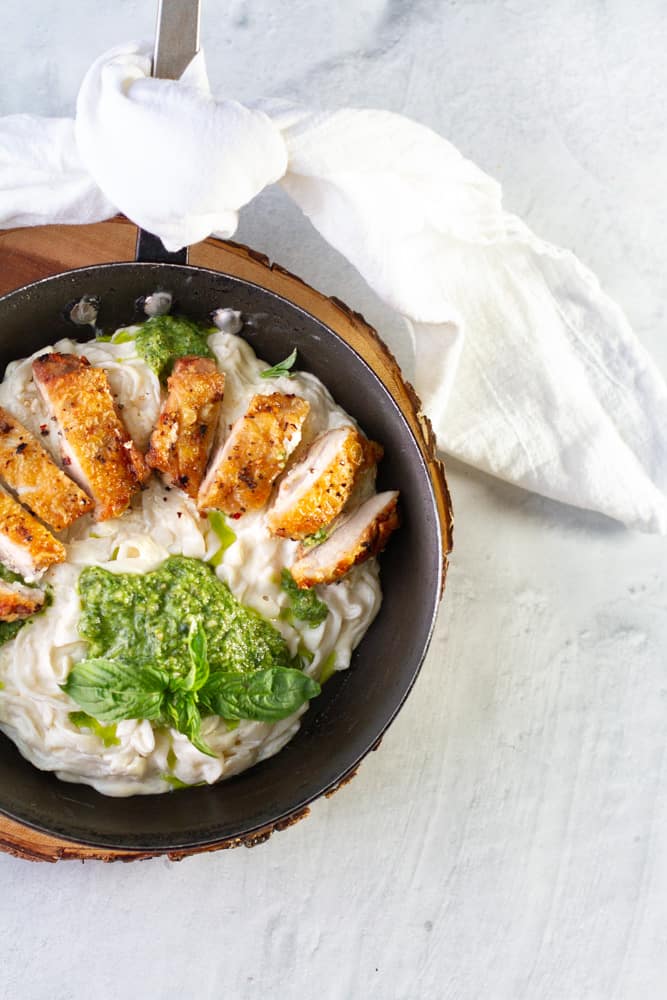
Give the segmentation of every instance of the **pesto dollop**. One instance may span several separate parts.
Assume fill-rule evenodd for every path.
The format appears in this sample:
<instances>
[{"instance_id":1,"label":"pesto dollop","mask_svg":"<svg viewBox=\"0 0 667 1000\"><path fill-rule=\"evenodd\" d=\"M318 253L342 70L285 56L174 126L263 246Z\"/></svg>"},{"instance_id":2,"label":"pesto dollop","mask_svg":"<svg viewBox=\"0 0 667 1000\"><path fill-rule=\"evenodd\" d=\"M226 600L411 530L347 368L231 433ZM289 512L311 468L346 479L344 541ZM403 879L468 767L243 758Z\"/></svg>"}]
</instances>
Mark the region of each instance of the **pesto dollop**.
<instances>
[{"instance_id":1,"label":"pesto dollop","mask_svg":"<svg viewBox=\"0 0 667 1000\"><path fill-rule=\"evenodd\" d=\"M192 620L202 625L206 639L210 670L236 670L242 672L280 665L290 666L290 655L286 643L278 631L255 611L242 605L206 562L183 556L171 556L156 570L143 574L123 573L117 574L96 566L86 567L80 575L78 587L82 605L79 632L89 643L89 657L117 657L127 662L146 662L158 665L175 676L189 668L188 636Z\"/></svg>"},{"instance_id":2,"label":"pesto dollop","mask_svg":"<svg viewBox=\"0 0 667 1000\"><path fill-rule=\"evenodd\" d=\"M207 338L211 331L184 317L167 315L151 317L142 323L135 337L137 353L151 368L157 375L161 382L165 382L172 370L174 362L178 357L189 355L208 357L214 357L208 345Z\"/></svg>"},{"instance_id":3,"label":"pesto dollop","mask_svg":"<svg viewBox=\"0 0 667 1000\"><path fill-rule=\"evenodd\" d=\"M281 589L285 591L289 598L291 607L283 617L288 620L293 617L305 622L310 627L314 628L318 626L327 618L329 611L328 605L318 598L313 588L299 589L291 573L287 568L283 568L281 575Z\"/></svg>"},{"instance_id":4,"label":"pesto dollop","mask_svg":"<svg viewBox=\"0 0 667 1000\"><path fill-rule=\"evenodd\" d=\"M273 722L286 717L320 692L319 685L294 666L286 643L278 631L256 611L241 604L206 562L183 556L171 556L155 571L144 574L115 574L96 566L83 569L78 584L82 610L78 631L89 642L88 657L75 665L62 688L95 720L111 723L136 717L172 726L185 734L203 753L213 753L200 737L201 719L214 714L229 720L248 719Z\"/></svg>"}]
</instances>

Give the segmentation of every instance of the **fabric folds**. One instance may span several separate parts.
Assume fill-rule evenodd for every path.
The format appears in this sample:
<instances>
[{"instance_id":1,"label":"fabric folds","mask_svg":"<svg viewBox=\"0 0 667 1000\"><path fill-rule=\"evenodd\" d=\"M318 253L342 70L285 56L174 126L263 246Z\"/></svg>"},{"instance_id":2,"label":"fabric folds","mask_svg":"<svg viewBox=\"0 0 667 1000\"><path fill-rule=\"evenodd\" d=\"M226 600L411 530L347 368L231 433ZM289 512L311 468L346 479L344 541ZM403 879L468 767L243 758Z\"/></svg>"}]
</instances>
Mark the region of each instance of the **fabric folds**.
<instances>
[{"instance_id":1,"label":"fabric folds","mask_svg":"<svg viewBox=\"0 0 667 1000\"><path fill-rule=\"evenodd\" d=\"M237 227L239 210L266 186L279 181L324 238L356 267L373 290L404 317L414 343L417 389L444 450L485 471L556 500L595 510L645 531L667 533L667 386L617 305L604 293L594 275L572 254L541 241L520 220L504 211L500 186L432 130L391 112L355 109L319 112L270 100L250 108L211 95L201 52L178 82L152 79L149 47L129 43L98 58L86 75L78 97L76 122L19 115L0 120L0 227L100 221L119 211L158 236L171 251L215 233L229 238Z\"/></svg>"}]
</instances>

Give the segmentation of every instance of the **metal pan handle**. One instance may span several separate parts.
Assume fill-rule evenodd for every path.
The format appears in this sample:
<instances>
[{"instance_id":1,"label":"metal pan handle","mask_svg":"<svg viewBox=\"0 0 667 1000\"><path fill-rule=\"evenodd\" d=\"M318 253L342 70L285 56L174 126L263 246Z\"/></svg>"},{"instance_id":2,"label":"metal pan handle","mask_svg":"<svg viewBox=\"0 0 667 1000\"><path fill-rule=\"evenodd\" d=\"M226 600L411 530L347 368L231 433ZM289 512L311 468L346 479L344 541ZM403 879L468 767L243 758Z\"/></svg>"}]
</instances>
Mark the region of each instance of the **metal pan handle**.
<instances>
[{"instance_id":1,"label":"metal pan handle","mask_svg":"<svg viewBox=\"0 0 667 1000\"><path fill-rule=\"evenodd\" d=\"M153 77L175 80L179 79L199 49L200 0L159 0L158 14L152 72ZM136 245L135 256L136 261L146 262L188 264L188 247L172 253L166 251L160 238L139 228Z\"/></svg>"}]
</instances>

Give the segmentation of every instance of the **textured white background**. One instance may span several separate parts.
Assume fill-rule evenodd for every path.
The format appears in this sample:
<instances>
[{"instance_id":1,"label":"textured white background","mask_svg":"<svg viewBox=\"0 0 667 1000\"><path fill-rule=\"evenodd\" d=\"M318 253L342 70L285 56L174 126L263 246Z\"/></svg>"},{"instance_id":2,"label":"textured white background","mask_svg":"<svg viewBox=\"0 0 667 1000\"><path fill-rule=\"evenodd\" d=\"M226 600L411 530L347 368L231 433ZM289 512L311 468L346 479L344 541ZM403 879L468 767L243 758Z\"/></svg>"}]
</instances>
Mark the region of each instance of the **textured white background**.
<instances>
[{"instance_id":1,"label":"textured white background","mask_svg":"<svg viewBox=\"0 0 667 1000\"><path fill-rule=\"evenodd\" d=\"M603 519L536 498L450 463L457 513L457 547L435 640L415 691L384 742L346 791L314 807L310 819L262 846L172 864L162 860L131 865L31 865L0 856L0 997L5 1000L207 997L345 1000L520 1000L658 1000L667 991L667 777L664 759L667 694L667 545L665 540L634 535ZM207 0L202 27L214 88L242 99L272 93L323 105L378 106L406 113L439 130L504 184L507 205L547 239L574 248L625 308L644 342L667 372L665 319L667 234L667 22L663 0L335 0ZM81 75L97 53L121 40L153 34L152 0L6 0L0 15L0 113L70 114ZM400 326L279 192L270 191L245 212L238 236L368 315L410 367Z\"/></svg>"}]
</instances>

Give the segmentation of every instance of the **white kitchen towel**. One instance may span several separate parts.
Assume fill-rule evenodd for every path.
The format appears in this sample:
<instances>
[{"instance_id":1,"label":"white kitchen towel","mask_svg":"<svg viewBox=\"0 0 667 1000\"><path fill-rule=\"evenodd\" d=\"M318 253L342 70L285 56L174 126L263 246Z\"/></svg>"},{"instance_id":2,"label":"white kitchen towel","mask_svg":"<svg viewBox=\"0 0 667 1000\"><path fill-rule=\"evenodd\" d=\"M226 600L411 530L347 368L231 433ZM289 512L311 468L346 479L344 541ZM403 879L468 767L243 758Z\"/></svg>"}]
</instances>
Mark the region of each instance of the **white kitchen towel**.
<instances>
[{"instance_id":1,"label":"white kitchen towel","mask_svg":"<svg viewBox=\"0 0 667 1000\"><path fill-rule=\"evenodd\" d=\"M599 511L642 530L667 533L667 387L618 306L601 290L596 279L572 254L538 240L521 221L503 211L500 186L433 131L389 112L347 109L323 113L270 101L252 108L211 96L201 52L178 82L150 79L150 46L129 44L106 53L91 68L81 85L75 122L19 116L0 119L0 227L50 222L92 223L120 211L176 249L215 233L232 236L240 209L268 184L279 181L324 237L353 263L377 294L404 316L415 340L417 388L444 450L488 472L557 500Z\"/></svg>"}]
</instances>

